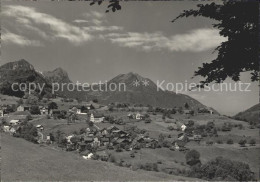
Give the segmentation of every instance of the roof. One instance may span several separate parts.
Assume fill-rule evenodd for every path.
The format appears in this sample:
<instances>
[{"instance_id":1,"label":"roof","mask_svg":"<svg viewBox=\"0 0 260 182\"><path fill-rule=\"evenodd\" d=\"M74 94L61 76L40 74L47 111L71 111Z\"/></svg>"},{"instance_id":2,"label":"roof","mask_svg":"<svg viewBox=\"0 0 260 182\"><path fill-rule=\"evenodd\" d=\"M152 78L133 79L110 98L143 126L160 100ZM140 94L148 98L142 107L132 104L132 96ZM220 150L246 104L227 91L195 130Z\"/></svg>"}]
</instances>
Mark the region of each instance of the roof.
<instances>
[{"instance_id":1,"label":"roof","mask_svg":"<svg viewBox=\"0 0 260 182\"><path fill-rule=\"evenodd\" d=\"M118 130L120 129L113 125L109 127L108 126L107 130L111 130L114 129Z\"/></svg>"},{"instance_id":2,"label":"roof","mask_svg":"<svg viewBox=\"0 0 260 182\"><path fill-rule=\"evenodd\" d=\"M8 123L16 123L20 122L20 120L12 120Z\"/></svg>"}]
</instances>

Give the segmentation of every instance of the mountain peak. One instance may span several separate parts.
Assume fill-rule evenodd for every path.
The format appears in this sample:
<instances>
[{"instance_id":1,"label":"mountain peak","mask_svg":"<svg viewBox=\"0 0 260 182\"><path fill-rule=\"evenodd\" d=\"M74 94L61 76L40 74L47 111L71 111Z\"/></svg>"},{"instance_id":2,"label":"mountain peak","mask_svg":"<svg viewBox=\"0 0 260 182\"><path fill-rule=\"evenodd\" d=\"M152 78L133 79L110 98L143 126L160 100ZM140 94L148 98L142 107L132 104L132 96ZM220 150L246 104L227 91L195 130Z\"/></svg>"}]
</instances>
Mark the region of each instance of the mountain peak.
<instances>
[{"instance_id":1,"label":"mountain peak","mask_svg":"<svg viewBox=\"0 0 260 182\"><path fill-rule=\"evenodd\" d=\"M7 63L1 66L0 68L8 70L15 70L19 69L28 70L34 70L34 68L28 61L24 59L20 59L20 60L12 62Z\"/></svg>"},{"instance_id":2,"label":"mountain peak","mask_svg":"<svg viewBox=\"0 0 260 182\"><path fill-rule=\"evenodd\" d=\"M68 74L65 70L60 67L57 68L52 71L49 71L43 72L43 74L48 81L52 83L72 83L72 82L69 78Z\"/></svg>"}]
</instances>

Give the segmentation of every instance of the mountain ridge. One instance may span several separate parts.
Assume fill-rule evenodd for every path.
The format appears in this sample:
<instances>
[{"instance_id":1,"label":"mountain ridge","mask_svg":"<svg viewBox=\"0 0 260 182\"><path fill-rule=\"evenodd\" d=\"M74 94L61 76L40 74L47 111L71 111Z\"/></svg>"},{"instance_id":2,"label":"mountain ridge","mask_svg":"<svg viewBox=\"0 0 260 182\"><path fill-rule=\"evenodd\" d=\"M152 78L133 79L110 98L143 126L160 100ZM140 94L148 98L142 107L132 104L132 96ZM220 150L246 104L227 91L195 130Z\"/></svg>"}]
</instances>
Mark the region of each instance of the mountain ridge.
<instances>
[{"instance_id":1,"label":"mountain ridge","mask_svg":"<svg viewBox=\"0 0 260 182\"><path fill-rule=\"evenodd\" d=\"M91 90L87 91L72 91L66 90L58 91L55 95L62 97L72 98L85 100L86 98L89 100L97 99L102 104L109 104L113 102L149 105L156 107L170 108L177 107L183 107L187 102L191 109L195 110L202 107L204 108L207 107L195 99L187 95L181 94L177 94L174 92L158 89L156 84L150 79L133 72L130 72L125 74L120 74L116 76L107 82L108 85L114 83L116 84L123 83L126 85L126 89L122 91L113 91L109 90L103 91L100 90L96 91ZM61 68L57 68L52 71L48 71L42 72L35 70L33 66L27 61L23 59L17 61L4 64L5 65L0 66L0 92L4 94L8 95L18 96L12 92L10 92L10 83L16 80L19 80L19 83L27 83L29 82L44 83L51 86L51 83L72 83L69 77L67 72ZM9 84L7 89L4 87L6 80ZM17 71L20 72L23 77L16 74ZM104 84L100 87L104 88L106 86ZM51 92L45 90L45 94ZM24 95L20 93L21 94L17 95L20 97ZM6 78L1 80L1 76L2 77ZM99 86L93 86L96 88ZM3 93L3 88L5 90ZM47 88L50 89L51 87Z\"/></svg>"}]
</instances>

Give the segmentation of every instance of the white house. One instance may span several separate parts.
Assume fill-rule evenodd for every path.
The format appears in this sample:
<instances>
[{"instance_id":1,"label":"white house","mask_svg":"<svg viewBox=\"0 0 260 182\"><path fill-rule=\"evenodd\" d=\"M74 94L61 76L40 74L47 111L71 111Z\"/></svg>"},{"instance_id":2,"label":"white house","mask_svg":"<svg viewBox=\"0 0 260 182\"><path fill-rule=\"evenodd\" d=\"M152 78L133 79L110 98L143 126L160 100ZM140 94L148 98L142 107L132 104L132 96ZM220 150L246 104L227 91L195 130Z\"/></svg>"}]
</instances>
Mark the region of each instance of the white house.
<instances>
[{"instance_id":1,"label":"white house","mask_svg":"<svg viewBox=\"0 0 260 182\"><path fill-rule=\"evenodd\" d=\"M139 113L136 114L136 119L139 120L141 119L141 114Z\"/></svg>"},{"instance_id":2,"label":"white house","mask_svg":"<svg viewBox=\"0 0 260 182\"><path fill-rule=\"evenodd\" d=\"M18 125L20 122L20 120L12 120L8 123L11 125Z\"/></svg>"},{"instance_id":3,"label":"white house","mask_svg":"<svg viewBox=\"0 0 260 182\"><path fill-rule=\"evenodd\" d=\"M90 121L94 123L99 123L104 121L104 116L100 115L95 115L92 113L90 117Z\"/></svg>"},{"instance_id":4,"label":"white house","mask_svg":"<svg viewBox=\"0 0 260 182\"><path fill-rule=\"evenodd\" d=\"M17 107L17 111L29 111L30 110L30 106L20 105Z\"/></svg>"},{"instance_id":5,"label":"white house","mask_svg":"<svg viewBox=\"0 0 260 182\"><path fill-rule=\"evenodd\" d=\"M3 128L4 132L9 132L10 128L9 126L4 126Z\"/></svg>"},{"instance_id":6,"label":"white house","mask_svg":"<svg viewBox=\"0 0 260 182\"><path fill-rule=\"evenodd\" d=\"M183 124L181 127L181 130L184 131L186 131L184 130L188 127L187 126Z\"/></svg>"},{"instance_id":7,"label":"white house","mask_svg":"<svg viewBox=\"0 0 260 182\"><path fill-rule=\"evenodd\" d=\"M0 117L3 117L4 115L4 110L2 109L0 109Z\"/></svg>"}]
</instances>

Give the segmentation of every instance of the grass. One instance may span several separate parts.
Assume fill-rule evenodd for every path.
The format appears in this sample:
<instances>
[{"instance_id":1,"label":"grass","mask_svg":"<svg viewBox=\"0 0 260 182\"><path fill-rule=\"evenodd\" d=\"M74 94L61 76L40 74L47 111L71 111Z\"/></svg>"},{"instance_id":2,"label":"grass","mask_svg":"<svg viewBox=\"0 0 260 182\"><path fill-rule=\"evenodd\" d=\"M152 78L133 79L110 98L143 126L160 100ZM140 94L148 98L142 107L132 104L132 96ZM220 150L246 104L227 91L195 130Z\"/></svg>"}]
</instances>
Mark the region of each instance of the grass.
<instances>
[{"instance_id":1,"label":"grass","mask_svg":"<svg viewBox=\"0 0 260 182\"><path fill-rule=\"evenodd\" d=\"M196 179L164 174L159 172L150 172L141 170L133 171L127 168L119 167L111 163L91 160L85 160L77 155L76 154L63 151L59 151L48 147L43 147L28 142L22 139L12 137L8 135L2 134L2 150L1 148L2 154L2 181L93 181L91 180L99 181L103 180L110 181L161 181L162 179L166 181L179 180L196 180Z\"/></svg>"}]
</instances>

